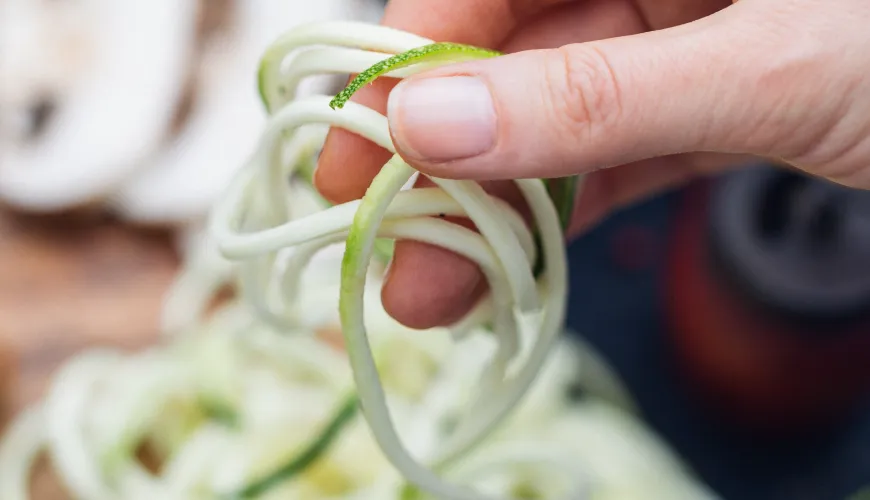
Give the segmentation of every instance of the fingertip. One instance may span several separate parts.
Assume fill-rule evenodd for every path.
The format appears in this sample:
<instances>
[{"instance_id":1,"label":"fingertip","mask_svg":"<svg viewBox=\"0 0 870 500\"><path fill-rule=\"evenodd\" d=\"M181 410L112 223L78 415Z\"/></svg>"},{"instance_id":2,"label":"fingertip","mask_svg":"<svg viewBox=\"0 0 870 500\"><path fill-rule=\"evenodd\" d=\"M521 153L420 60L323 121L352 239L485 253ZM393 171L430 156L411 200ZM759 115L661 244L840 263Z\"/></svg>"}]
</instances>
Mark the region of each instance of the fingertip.
<instances>
[{"instance_id":1,"label":"fingertip","mask_svg":"<svg viewBox=\"0 0 870 500\"><path fill-rule=\"evenodd\" d=\"M313 178L314 186L323 197L333 204L343 203L361 198L370 184L381 168L390 158L390 153L374 144L352 133L342 129L331 129L317 163Z\"/></svg>"},{"instance_id":2,"label":"fingertip","mask_svg":"<svg viewBox=\"0 0 870 500\"><path fill-rule=\"evenodd\" d=\"M424 329L449 325L458 321L469 312L486 289L486 283L480 270L473 262L445 249L414 241L399 241L382 292L382 301L387 312L396 320L409 328Z\"/></svg>"},{"instance_id":3,"label":"fingertip","mask_svg":"<svg viewBox=\"0 0 870 500\"><path fill-rule=\"evenodd\" d=\"M392 155L386 150L366 139L349 131L336 127L331 127L323 147L314 175L314 185L323 197L332 203L342 203L361 198L375 176ZM387 95L396 82L387 80L378 80L358 91L351 100L381 113L385 112Z\"/></svg>"}]
</instances>

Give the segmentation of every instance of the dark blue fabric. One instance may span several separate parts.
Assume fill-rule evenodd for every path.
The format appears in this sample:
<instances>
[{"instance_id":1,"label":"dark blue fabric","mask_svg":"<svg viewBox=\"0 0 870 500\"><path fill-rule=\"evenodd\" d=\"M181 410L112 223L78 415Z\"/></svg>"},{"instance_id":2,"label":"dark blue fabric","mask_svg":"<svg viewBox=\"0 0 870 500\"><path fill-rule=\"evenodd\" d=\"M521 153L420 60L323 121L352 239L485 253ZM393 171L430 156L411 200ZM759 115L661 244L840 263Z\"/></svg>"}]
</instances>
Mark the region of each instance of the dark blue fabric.
<instances>
[{"instance_id":1,"label":"dark blue fabric","mask_svg":"<svg viewBox=\"0 0 870 500\"><path fill-rule=\"evenodd\" d=\"M673 193L618 213L569 248L571 290L568 326L590 340L616 367L634 394L649 424L667 439L704 480L728 500L841 500L865 484L870 484L870 410L850 426L843 426L836 434L784 444L764 444L761 440L744 438L707 414L686 394L674 369L664 330L660 289L665 278L662 259L667 249L667 237L679 193ZM614 260L613 241L618 232L630 227L650 228L655 235L656 264L648 269L630 271L620 267Z\"/></svg>"}]
</instances>

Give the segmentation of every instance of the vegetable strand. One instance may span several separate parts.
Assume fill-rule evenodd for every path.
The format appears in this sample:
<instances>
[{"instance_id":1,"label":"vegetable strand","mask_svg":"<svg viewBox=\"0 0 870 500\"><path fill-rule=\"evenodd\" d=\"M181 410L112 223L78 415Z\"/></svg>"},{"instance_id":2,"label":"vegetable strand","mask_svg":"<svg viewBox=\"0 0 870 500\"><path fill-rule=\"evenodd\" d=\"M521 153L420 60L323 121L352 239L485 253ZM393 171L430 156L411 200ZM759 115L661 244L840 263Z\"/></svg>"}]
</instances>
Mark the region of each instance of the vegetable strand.
<instances>
[{"instance_id":1,"label":"vegetable strand","mask_svg":"<svg viewBox=\"0 0 870 500\"><path fill-rule=\"evenodd\" d=\"M236 494L228 496L227 499L247 499L256 498L276 485L290 479L305 469L320 457L323 453L333 442L345 426L356 414L359 402L355 396L350 396L341 406L333 418L306 448L288 463L267 476L250 484Z\"/></svg>"}]
</instances>

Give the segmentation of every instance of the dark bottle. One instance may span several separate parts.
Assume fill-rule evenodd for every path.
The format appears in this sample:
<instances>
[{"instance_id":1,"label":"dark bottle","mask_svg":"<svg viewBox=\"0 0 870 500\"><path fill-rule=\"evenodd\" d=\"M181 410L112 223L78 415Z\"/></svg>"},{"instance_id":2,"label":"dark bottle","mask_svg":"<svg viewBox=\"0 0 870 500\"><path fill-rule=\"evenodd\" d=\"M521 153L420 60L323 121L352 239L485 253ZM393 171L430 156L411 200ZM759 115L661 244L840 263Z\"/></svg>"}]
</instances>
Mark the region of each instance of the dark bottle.
<instances>
[{"instance_id":1,"label":"dark bottle","mask_svg":"<svg viewBox=\"0 0 870 500\"><path fill-rule=\"evenodd\" d=\"M696 185L687 191L676 222L668 263L666 301L670 328L679 358L699 396L725 415L766 431L804 430L835 422L846 415L870 393L870 192L850 189L784 168L762 165L735 172L715 181Z\"/></svg>"}]
</instances>

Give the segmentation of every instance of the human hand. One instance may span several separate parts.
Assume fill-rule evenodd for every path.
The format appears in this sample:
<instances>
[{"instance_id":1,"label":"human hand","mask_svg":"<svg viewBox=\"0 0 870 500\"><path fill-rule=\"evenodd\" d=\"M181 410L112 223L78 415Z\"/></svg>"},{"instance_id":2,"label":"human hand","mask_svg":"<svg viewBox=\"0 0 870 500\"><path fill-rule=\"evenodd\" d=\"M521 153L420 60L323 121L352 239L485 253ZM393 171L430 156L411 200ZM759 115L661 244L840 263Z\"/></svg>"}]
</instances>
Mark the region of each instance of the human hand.
<instances>
[{"instance_id":1,"label":"human hand","mask_svg":"<svg viewBox=\"0 0 870 500\"><path fill-rule=\"evenodd\" d=\"M654 192L734 163L733 155L747 154L775 158L813 174L856 187L870 188L870 11L867 0L743 0L734 4L729 0L391 0L382 23L433 39L496 48L509 54L495 59L448 66L407 79L391 94L394 83L384 79L358 92L354 100L388 114L394 141L402 157L420 171L440 177L481 180L488 191L522 208L519 196L504 179L589 174L577 203L569 235L576 234L615 208ZM449 324L461 318L485 291L486 281L471 262L446 250L414 241L399 241L383 291L383 304L393 317L411 327L422 328ZM390 153L346 131L331 131L314 179L324 197L338 203L360 198Z\"/></svg>"}]
</instances>

